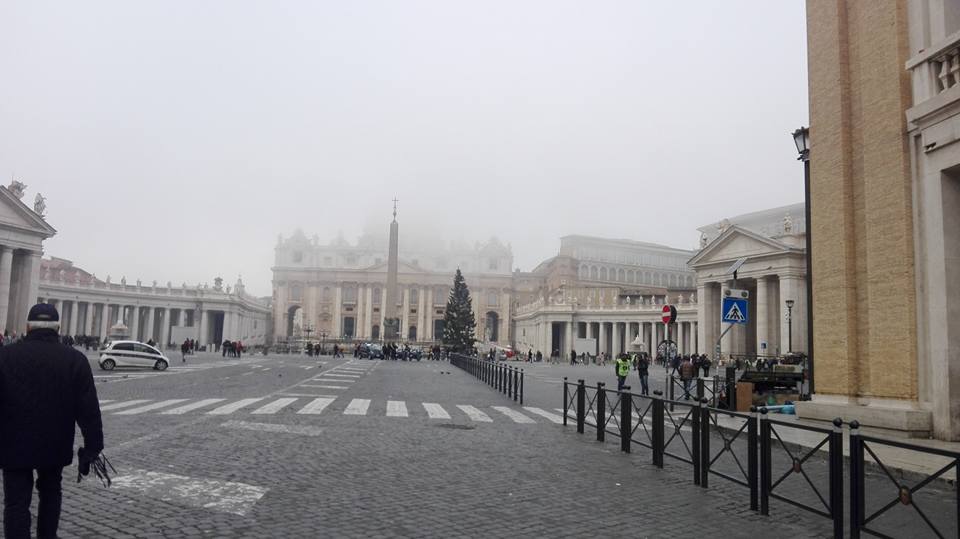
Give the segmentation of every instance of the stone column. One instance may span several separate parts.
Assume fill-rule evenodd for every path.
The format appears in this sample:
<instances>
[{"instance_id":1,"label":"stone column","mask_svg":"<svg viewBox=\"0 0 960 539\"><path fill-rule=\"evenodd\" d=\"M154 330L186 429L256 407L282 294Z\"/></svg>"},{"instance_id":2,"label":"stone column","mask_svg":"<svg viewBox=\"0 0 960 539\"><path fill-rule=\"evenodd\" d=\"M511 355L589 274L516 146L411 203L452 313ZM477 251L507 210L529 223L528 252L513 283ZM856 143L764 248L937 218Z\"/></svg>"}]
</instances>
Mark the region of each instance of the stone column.
<instances>
[{"instance_id":1,"label":"stone column","mask_svg":"<svg viewBox=\"0 0 960 539\"><path fill-rule=\"evenodd\" d=\"M83 334L88 336L92 335L93 331L93 324L94 308L93 303L88 301L86 304L84 320Z\"/></svg>"},{"instance_id":2,"label":"stone column","mask_svg":"<svg viewBox=\"0 0 960 539\"><path fill-rule=\"evenodd\" d=\"M13 254L13 249L5 246L0 246L0 332L6 329L10 329L12 325L8 325L8 318L10 302L10 296L12 272Z\"/></svg>"},{"instance_id":3,"label":"stone column","mask_svg":"<svg viewBox=\"0 0 960 539\"><path fill-rule=\"evenodd\" d=\"M609 350L607 346L607 339L606 322L599 322L598 333L599 334L598 341L599 339L598 345L599 351L609 355Z\"/></svg>"},{"instance_id":4,"label":"stone column","mask_svg":"<svg viewBox=\"0 0 960 539\"><path fill-rule=\"evenodd\" d=\"M433 330L434 296L433 298L434 290L430 285L426 290L424 321L425 325L424 330L424 340L430 341L434 340Z\"/></svg>"},{"instance_id":5,"label":"stone column","mask_svg":"<svg viewBox=\"0 0 960 539\"><path fill-rule=\"evenodd\" d=\"M199 346L204 346L208 344L208 336L209 316L208 311L201 309L200 318L200 323L198 329L198 334L197 341Z\"/></svg>"},{"instance_id":6,"label":"stone column","mask_svg":"<svg viewBox=\"0 0 960 539\"><path fill-rule=\"evenodd\" d=\"M145 340L150 340L154 339L155 335L155 308L147 306L147 311L146 330L144 333Z\"/></svg>"},{"instance_id":7,"label":"stone column","mask_svg":"<svg viewBox=\"0 0 960 539\"><path fill-rule=\"evenodd\" d=\"M333 312L332 337L335 339L339 339L343 336L342 327L342 318L341 314L342 302L342 287L341 283L335 283Z\"/></svg>"},{"instance_id":8,"label":"stone column","mask_svg":"<svg viewBox=\"0 0 960 539\"><path fill-rule=\"evenodd\" d=\"M426 341L426 307L425 309L427 292L425 289L421 288L418 293L418 315L417 338L418 341Z\"/></svg>"},{"instance_id":9,"label":"stone column","mask_svg":"<svg viewBox=\"0 0 960 539\"><path fill-rule=\"evenodd\" d=\"M401 291L402 303L401 325L399 339L401 341L407 341L409 333L408 332L410 320L409 321L410 301L410 287L404 286Z\"/></svg>"},{"instance_id":10,"label":"stone column","mask_svg":"<svg viewBox=\"0 0 960 539\"><path fill-rule=\"evenodd\" d=\"M79 315L79 307L78 303L76 299L71 301L70 313L69 326L69 335L73 336L77 334L78 321Z\"/></svg>"},{"instance_id":11,"label":"stone column","mask_svg":"<svg viewBox=\"0 0 960 539\"><path fill-rule=\"evenodd\" d=\"M159 343L162 349L167 347L170 342L170 330L172 309L165 307L160 309L160 324Z\"/></svg>"},{"instance_id":12,"label":"stone column","mask_svg":"<svg viewBox=\"0 0 960 539\"><path fill-rule=\"evenodd\" d=\"M31 251L25 254L22 268L24 271L23 275L24 283L24 294L21 311L24 331L26 324L26 319L30 309L37 301L40 275L39 274L42 253Z\"/></svg>"},{"instance_id":13,"label":"stone column","mask_svg":"<svg viewBox=\"0 0 960 539\"><path fill-rule=\"evenodd\" d=\"M612 322L612 340L611 353L615 356L619 355L622 351L621 344L621 335L620 322Z\"/></svg>"},{"instance_id":14,"label":"stone column","mask_svg":"<svg viewBox=\"0 0 960 539\"><path fill-rule=\"evenodd\" d=\"M139 335L140 309L139 305L131 306L131 321L130 328L131 339L135 340L139 340Z\"/></svg>"},{"instance_id":15,"label":"stone column","mask_svg":"<svg viewBox=\"0 0 960 539\"><path fill-rule=\"evenodd\" d=\"M110 324L110 307L108 303L103 303L101 307L100 325L99 334L101 341L106 339L108 332Z\"/></svg>"},{"instance_id":16,"label":"stone column","mask_svg":"<svg viewBox=\"0 0 960 539\"><path fill-rule=\"evenodd\" d=\"M805 283L803 277L798 275L782 275L779 277L780 293L778 310L780 314L781 329L780 333L781 339L781 352L791 351L789 340L790 336L790 324L786 315L788 311L786 305L787 300L794 300L792 311L792 352L806 352L806 338L807 334L806 319L806 305Z\"/></svg>"},{"instance_id":17,"label":"stone column","mask_svg":"<svg viewBox=\"0 0 960 539\"><path fill-rule=\"evenodd\" d=\"M768 291L768 278L765 276L757 277L756 284L757 291L755 300L756 304L756 319L755 323L756 331L756 350L758 354L771 354L769 335L769 321L768 304L769 300ZM763 348L763 344L767 345L766 349Z\"/></svg>"},{"instance_id":18,"label":"stone column","mask_svg":"<svg viewBox=\"0 0 960 539\"><path fill-rule=\"evenodd\" d=\"M372 294L374 286L366 286L366 295L364 299L365 303L365 309L367 314L365 321L364 335L368 339L372 338L372 327L374 324L374 316L372 300Z\"/></svg>"}]
</instances>

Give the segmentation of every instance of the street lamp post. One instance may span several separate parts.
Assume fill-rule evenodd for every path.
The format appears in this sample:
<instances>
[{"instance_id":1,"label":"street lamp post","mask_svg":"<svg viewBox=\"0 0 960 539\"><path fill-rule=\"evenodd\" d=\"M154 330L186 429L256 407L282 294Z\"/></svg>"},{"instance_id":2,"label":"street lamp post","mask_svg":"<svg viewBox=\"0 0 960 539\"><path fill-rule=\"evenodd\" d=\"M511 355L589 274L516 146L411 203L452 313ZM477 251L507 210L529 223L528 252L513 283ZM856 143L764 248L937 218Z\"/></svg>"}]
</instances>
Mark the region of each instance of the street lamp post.
<instances>
[{"instance_id":1,"label":"street lamp post","mask_svg":"<svg viewBox=\"0 0 960 539\"><path fill-rule=\"evenodd\" d=\"M805 214L806 299L807 349L806 355L809 372L809 391L811 395L815 392L814 377L814 341L813 328L814 318L812 294L812 253L811 240L812 236L811 221L811 198L810 149L810 139L809 128L801 127L793 132L792 136L799 155L798 160L802 161L804 166Z\"/></svg>"}]
</instances>

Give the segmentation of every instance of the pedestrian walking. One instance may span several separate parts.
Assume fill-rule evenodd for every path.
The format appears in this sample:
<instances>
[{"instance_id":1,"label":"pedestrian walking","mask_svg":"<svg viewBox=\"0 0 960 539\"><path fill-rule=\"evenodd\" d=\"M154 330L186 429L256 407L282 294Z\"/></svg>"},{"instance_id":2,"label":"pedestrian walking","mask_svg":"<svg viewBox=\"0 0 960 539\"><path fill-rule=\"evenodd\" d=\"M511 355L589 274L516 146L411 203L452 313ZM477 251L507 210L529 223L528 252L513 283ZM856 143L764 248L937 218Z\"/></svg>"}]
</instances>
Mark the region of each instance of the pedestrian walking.
<instances>
[{"instance_id":1,"label":"pedestrian walking","mask_svg":"<svg viewBox=\"0 0 960 539\"><path fill-rule=\"evenodd\" d=\"M690 400L690 391L693 380L696 378L696 369L689 357L685 357L685 360L680 364L679 369L680 377L683 384L684 392L684 400Z\"/></svg>"},{"instance_id":2,"label":"pedestrian walking","mask_svg":"<svg viewBox=\"0 0 960 539\"><path fill-rule=\"evenodd\" d=\"M100 409L93 377L88 360L82 352L59 343L59 314L51 304L37 304L30 309L27 321L27 336L22 342L0 349L0 467L3 471L4 511L4 536L9 539L31 538L32 517L30 511L34 486L38 492L37 537L54 539L57 535L62 499L61 481L63 468L72 463L75 425L79 425L84 444L79 454L79 464L81 471L97 459L104 446Z\"/></svg>"},{"instance_id":3,"label":"pedestrian walking","mask_svg":"<svg viewBox=\"0 0 960 539\"><path fill-rule=\"evenodd\" d=\"M615 362L615 368L618 379L618 391L622 391L623 387L631 369L631 364L627 354L621 354Z\"/></svg>"},{"instance_id":4,"label":"pedestrian walking","mask_svg":"<svg viewBox=\"0 0 960 539\"><path fill-rule=\"evenodd\" d=\"M641 385L641 395L649 395L648 379L649 373L649 359L646 353L642 352L637 356L636 363L636 370L637 370Z\"/></svg>"},{"instance_id":5,"label":"pedestrian walking","mask_svg":"<svg viewBox=\"0 0 960 539\"><path fill-rule=\"evenodd\" d=\"M185 363L186 361L186 356L190 351L190 345L189 340L186 340L182 343L181 348L181 352L182 362Z\"/></svg>"},{"instance_id":6,"label":"pedestrian walking","mask_svg":"<svg viewBox=\"0 0 960 539\"><path fill-rule=\"evenodd\" d=\"M703 377L709 377L709 373L712 362L706 354L700 354L700 365L703 371Z\"/></svg>"},{"instance_id":7,"label":"pedestrian walking","mask_svg":"<svg viewBox=\"0 0 960 539\"><path fill-rule=\"evenodd\" d=\"M575 350L571 350L570 355L570 365L576 365L577 363L577 355Z\"/></svg>"}]
</instances>

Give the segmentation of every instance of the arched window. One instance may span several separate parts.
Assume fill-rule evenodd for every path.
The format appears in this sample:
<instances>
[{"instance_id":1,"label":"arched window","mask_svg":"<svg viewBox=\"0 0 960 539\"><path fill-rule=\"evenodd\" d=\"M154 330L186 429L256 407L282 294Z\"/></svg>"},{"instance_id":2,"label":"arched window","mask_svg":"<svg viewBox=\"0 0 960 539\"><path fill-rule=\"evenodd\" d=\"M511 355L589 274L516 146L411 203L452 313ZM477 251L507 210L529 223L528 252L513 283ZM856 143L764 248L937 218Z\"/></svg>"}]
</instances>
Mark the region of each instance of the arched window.
<instances>
[{"instance_id":1,"label":"arched window","mask_svg":"<svg viewBox=\"0 0 960 539\"><path fill-rule=\"evenodd\" d=\"M590 272L590 278L593 280L598 280L599 278L599 271L597 267L596 266L592 266Z\"/></svg>"},{"instance_id":2,"label":"arched window","mask_svg":"<svg viewBox=\"0 0 960 539\"><path fill-rule=\"evenodd\" d=\"M331 297L331 291L330 287L324 287L322 293L322 297L323 301L330 301Z\"/></svg>"},{"instance_id":3,"label":"arched window","mask_svg":"<svg viewBox=\"0 0 960 539\"><path fill-rule=\"evenodd\" d=\"M608 271L606 267L602 267L600 270L600 280L604 281L608 280Z\"/></svg>"},{"instance_id":4,"label":"arched window","mask_svg":"<svg viewBox=\"0 0 960 539\"><path fill-rule=\"evenodd\" d=\"M619 269L618 272L617 276L617 280L620 282L626 282L626 278L624 269Z\"/></svg>"},{"instance_id":5,"label":"arched window","mask_svg":"<svg viewBox=\"0 0 960 539\"><path fill-rule=\"evenodd\" d=\"M379 306L382 300L381 297L381 293L382 293L380 288L374 288L372 294L372 301L373 305L378 306Z\"/></svg>"},{"instance_id":6,"label":"arched window","mask_svg":"<svg viewBox=\"0 0 960 539\"><path fill-rule=\"evenodd\" d=\"M411 288L410 291L410 297L409 301L411 305L418 303L419 299L419 290L416 288Z\"/></svg>"}]
</instances>

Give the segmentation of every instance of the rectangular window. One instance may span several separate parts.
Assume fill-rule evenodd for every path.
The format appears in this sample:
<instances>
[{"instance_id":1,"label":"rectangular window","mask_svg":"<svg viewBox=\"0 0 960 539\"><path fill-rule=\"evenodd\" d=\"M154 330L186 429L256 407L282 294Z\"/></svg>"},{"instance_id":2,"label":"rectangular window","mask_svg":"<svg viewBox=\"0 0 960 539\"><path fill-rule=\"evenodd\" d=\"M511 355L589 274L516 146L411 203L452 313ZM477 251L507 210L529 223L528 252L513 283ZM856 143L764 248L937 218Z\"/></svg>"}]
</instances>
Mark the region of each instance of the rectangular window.
<instances>
[{"instance_id":1,"label":"rectangular window","mask_svg":"<svg viewBox=\"0 0 960 539\"><path fill-rule=\"evenodd\" d=\"M332 258L330 257L324 257L324 265L327 266L331 266L332 264Z\"/></svg>"},{"instance_id":2,"label":"rectangular window","mask_svg":"<svg viewBox=\"0 0 960 539\"><path fill-rule=\"evenodd\" d=\"M357 257L352 255L346 257L346 264L349 266L353 266L357 265Z\"/></svg>"},{"instance_id":3,"label":"rectangular window","mask_svg":"<svg viewBox=\"0 0 960 539\"><path fill-rule=\"evenodd\" d=\"M303 262L303 253L300 251L295 251L293 254L293 262L298 264Z\"/></svg>"},{"instance_id":4,"label":"rectangular window","mask_svg":"<svg viewBox=\"0 0 960 539\"><path fill-rule=\"evenodd\" d=\"M494 293L492 293L488 295L488 299L487 304L490 306L498 306L498 295Z\"/></svg>"},{"instance_id":5,"label":"rectangular window","mask_svg":"<svg viewBox=\"0 0 960 539\"><path fill-rule=\"evenodd\" d=\"M495 259L491 259L489 262L488 268L491 270L498 270L499 268L499 260Z\"/></svg>"}]
</instances>

